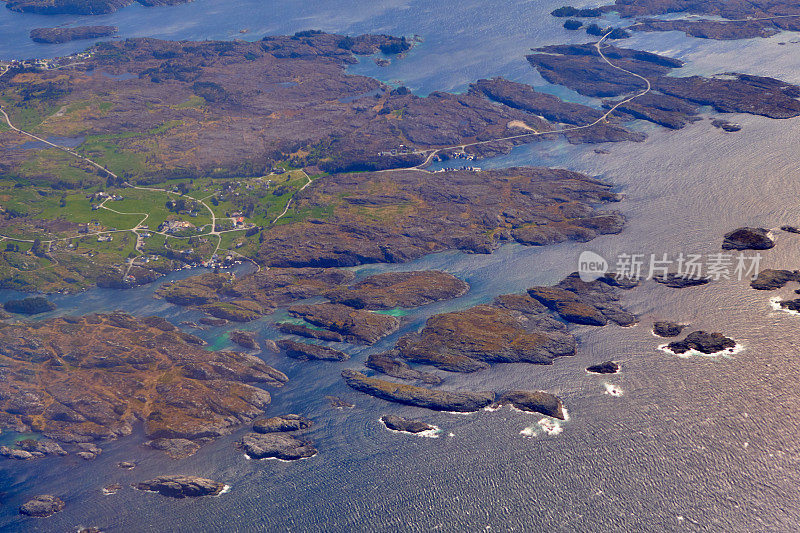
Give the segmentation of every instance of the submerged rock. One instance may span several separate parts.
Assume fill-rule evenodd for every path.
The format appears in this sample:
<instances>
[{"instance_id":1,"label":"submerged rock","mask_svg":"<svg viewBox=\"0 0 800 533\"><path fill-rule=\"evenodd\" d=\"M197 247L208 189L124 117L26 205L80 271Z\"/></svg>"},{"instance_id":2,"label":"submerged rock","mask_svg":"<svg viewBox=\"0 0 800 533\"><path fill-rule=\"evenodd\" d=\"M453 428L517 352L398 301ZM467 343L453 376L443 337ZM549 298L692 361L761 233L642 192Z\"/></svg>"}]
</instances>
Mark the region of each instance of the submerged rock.
<instances>
[{"instance_id":1,"label":"submerged rock","mask_svg":"<svg viewBox=\"0 0 800 533\"><path fill-rule=\"evenodd\" d=\"M507 404L511 404L518 409L530 412L534 412L562 420L566 418L562 402L557 396L541 391L525 391L517 390L504 393L493 406L499 406Z\"/></svg>"},{"instance_id":2,"label":"submerged rock","mask_svg":"<svg viewBox=\"0 0 800 533\"><path fill-rule=\"evenodd\" d=\"M673 337L678 336L687 325L679 324L667 321L658 321L653 323L653 333L661 337Z\"/></svg>"},{"instance_id":3,"label":"submerged rock","mask_svg":"<svg viewBox=\"0 0 800 533\"><path fill-rule=\"evenodd\" d=\"M702 331L694 331L688 335L684 340L672 342L666 347L671 351L677 354L682 354L691 350L695 350L705 354L712 354L726 351L732 351L736 346L736 342L732 339L726 337L720 333L710 333Z\"/></svg>"},{"instance_id":4,"label":"submerged rock","mask_svg":"<svg viewBox=\"0 0 800 533\"><path fill-rule=\"evenodd\" d=\"M763 228L758 228L742 227L725 234L722 248L726 250L764 250L772 248L775 242L768 236L768 230Z\"/></svg>"},{"instance_id":5,"label":"submerged rock","mask_svg":"<svg viewBox=\"0 0 800 533\"><path fill-rule=\"evenodd\" d=\"M65 506L64 502L60 499L52 495L39 495L22 505L19 509L20 514L41 518L48 517L63 510Z\"/></svg>"},{"instance_id":6,"label":"submerged rock","mask_svg":"<svg viewBox=\"0 0 800 533\"><path fill-rule=\"evenodd\" d=\"M359 391L385 400L441 411L464 412L472 412L477 411L491 404L496 399L493 392L461 392L436 390L404 384L400 384L375 378L370 378L359 372L352 370L343 370L342 375L348 385Z\"/></svg>"},{"instance_id":7,"label":"submerged rock","mask_svg":"<svg viewBox=\"0 0 800 533\"><path fill-rule=\"evenodd\" d=\"M781 230L786 232L796 234L800 234L800 228L798 228L794 226L789 225L785 225L780 227Z\"/></svg>"},{"instance_id":8,"label":"submerged rock","mask_svg":"<svg viewBox=\"0 0 800 533\"><path fill-rule=\"evenodd\" d=\"M383 424L390 430L405 432L415 434L421 433L427 431L435 431L437 427L420 421L409 420L395 415L383 415L380 419Z\"/></svg>"},{"instance_id":9,"label":"submerged rock","mask_svg":"<svg viewBox=\"0 0 800 533\"><path fill-rule=\"evenodd\" d=\"M607 361L599 364L590 366L586 368L586 372L597 374L615 374L619 372L620 366L615 362L611 361Z\"/></svg>"},{"instance_id":10,"label":"submerged rock","mask_svg":"<svg viewBox=\"0 0 800 533\"><path fill-rule=\"evenodd\" d=\"M288 434L279 432L263 434L257 433L248 433L241 438L237 445L246 455L254 459L260 459L275 458L288 461L311 457L317 453L311 442L300 440Z\"/></svg>"},{"instance_id":11,"label":"submerged rock","mask_svg":"<svg viewBox=\"0 0 800 533\"><path fill-rule=\"evenodd\" d=\"M337 409L349 409L355 407L355 405L339 397L335 396L325 396L325 398L328 402L331 407Z\"/></svg>"},{"instance_id":12,"label":"submerged rock","mask_svg":"<svg viewBox=\"0 0 800 533\"><path fill-rule=\"evenodd\" d=\"M255 333L237 330L229 332L229 337L231 341L249 350L258 350L261 348L255 338Z\"/></svg>"},{"instance_id":13,"label":"submerged rock","mask_svg":"<svg viewBox=\"0 0 800 533\"><path fill-rule=\"evenodd\" d=\"M176 498L211 496L219 495L225 487L224 483L217 482L210 479L194 476L176 475L165 475L143 482L132 485L139 490L157 492L164 496Z\"/></svg>"}]
</instances>

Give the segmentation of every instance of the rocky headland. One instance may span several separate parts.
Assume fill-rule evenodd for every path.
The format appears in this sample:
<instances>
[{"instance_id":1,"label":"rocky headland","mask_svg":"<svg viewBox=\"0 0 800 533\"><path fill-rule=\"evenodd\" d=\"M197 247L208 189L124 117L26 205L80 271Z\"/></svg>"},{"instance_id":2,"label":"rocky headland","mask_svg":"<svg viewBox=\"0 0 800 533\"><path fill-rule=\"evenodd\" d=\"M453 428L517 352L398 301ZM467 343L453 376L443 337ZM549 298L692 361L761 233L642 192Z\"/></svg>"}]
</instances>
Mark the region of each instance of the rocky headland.
<instances>
[{"instance_id":1,"label":"rocky headland","mask_svg":"<svg viewBox=\"0 0 800 533\"><path fill-rule=\"evenodd\" d=\"M354 370L343 370L342 375L347 385L366 394L390 401L439 411L462 412L474 412L490 405L496 399L493 392L470 392L437 390L405 384L400 384L380 379L368 377L361 373Z\"/></svg>"}]
</instances>

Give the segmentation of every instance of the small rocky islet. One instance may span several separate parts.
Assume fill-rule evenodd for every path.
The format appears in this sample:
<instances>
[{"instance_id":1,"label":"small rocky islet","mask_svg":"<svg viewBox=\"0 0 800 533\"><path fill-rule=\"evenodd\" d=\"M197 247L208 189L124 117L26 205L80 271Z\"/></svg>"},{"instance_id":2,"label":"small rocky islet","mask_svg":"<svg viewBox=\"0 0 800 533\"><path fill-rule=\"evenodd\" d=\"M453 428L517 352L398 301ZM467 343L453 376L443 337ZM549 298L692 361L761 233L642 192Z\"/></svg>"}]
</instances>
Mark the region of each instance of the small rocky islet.
<instances>
[{"instance_id":1,"label":"small rocky islet","mask_svg":"<svg viewBox=\"0 0 800 533\"><path fill-rule=\"evenodd\" d=\"M278 459L286 461L291 461L313 457L317 452L310 440L298 438L298 433L310 428L313 422L295 413L281 416L255 420L252 427L253 432L246 434L239 439L236 444L237 449L241 450L250 459Z\"/></svg>"},{"instance_id":2,"label":"small rocky islet","mask_svg":"<svg viewBox=\"0 0 800 533\"><path fill-rule=\"evenodd\" d=\"M665 348L671 352L680 355L692 351L696 351L708 355L724 353L731 353L737 346L736 341L727 337L720 333L711 333L703 331L694 331L686 336L683 340L670 342Z\"/></svg>"},{"instance_id":3,"label":"small rocky islet","mask_svg":"<svg viewBox=\"0 0 800 533\"><path fill-rule=\"evenodd\" d=\"M222 493L226 486L225 484L209 479L196 476L180 475L164 475L145 481L133 484L133 487L141 491L155 492L163 496L174 498L195 498L205 496L216 496Z\"/></svg>"}]
</instances>

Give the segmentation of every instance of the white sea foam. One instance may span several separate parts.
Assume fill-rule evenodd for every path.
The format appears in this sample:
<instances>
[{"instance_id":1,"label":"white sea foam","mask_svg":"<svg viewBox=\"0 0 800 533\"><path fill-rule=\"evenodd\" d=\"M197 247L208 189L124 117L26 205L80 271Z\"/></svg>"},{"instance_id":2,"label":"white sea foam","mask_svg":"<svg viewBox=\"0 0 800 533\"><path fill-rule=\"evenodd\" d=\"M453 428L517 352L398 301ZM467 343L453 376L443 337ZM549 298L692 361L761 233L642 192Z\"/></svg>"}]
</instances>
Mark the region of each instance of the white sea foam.
<instances>
[{"instance_id":1,"label":"white sea foam","mask_svg":"<svg viewBox=\"0 0 800 533\"><path fill-rule=\"evenodd\" d=\"M774 297L769 299L770 304L773 309L774 310L786 313L792 315L800 315L800 312L790 309L785 308L780 305L782 298L780 297Z\"/></svg>"},{"instance_id":2,"label":"white sea foam","mask_svg":"<svg viewBox=\"0 0 800 533\"><path fill-rule=\"evenodd\" d=\"M606 394L616 397L619 397L623 395L623 390L617 385L609 383L604 383L605 393Z\"/></svg>"}]
</instances>

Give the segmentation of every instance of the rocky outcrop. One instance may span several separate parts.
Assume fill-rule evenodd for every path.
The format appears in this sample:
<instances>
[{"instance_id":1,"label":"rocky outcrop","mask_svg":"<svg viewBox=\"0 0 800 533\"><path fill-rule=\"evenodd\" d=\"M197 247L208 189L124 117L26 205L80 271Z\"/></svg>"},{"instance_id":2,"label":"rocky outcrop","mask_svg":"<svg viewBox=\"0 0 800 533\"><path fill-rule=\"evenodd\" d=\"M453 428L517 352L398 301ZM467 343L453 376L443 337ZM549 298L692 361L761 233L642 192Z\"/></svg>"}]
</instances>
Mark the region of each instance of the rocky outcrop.
<instances>
[{"instance_id":1,"label":"rocky outcrop","mask_svg":"<svg viewBox=\"0 0 800 533\"><path fill-rule=\"evenodd\" d=\"M255 432L264 434L278 432L288 432L304 430L309 428L314 424L311 420L296 414L287 414L287 415L265 418L260 418L254 421L252 427Z\"/></svg>"},{"instance_id":2,"label":"rocky outcrop","mask_svg":"<svg viewBox=\"0 0 800 533\"><path fill-rule=\"evenodd\" d=\"M393 357L387 354L371 354L365 364L366 367L395 378L407 380L417 380L429 384L437 385L441 383L442 379L433 373L421 371L411 368L408 364Z\"/></svg>"},{"instance_id":3,"label":"rocky outcrop","mask_svg":"<svg viewBox=\"0 0 800 533\"><path fill-rule=\"evenodd\" d=\"M344 338L341 334L323 329L315 329L305 325L285 322L278 324L278 329L281 333L295 335L308 338L334 342L343 342Z\"/></svg>"},{"instance_id":4,"label":"rocky outcrop","mask_svg":"<svg viewBox=\"0 0 800 533\"><path fill-rule=\"evenodd\" d=\"M138 490L156 492L164 496L175 498L192 498L206 496L218 496L225 488L225 484L208 479L195 476L177 475L165 475L132 485Z\"/></svg>"},{"instance_id":5,"label":"rocky outcrop","mask_svg":"<svg viewBox=\"0 0 800 533\"><path fill-rule=\"evenodd\" d=\"M144 446L165 452L170 457L174 459L181 459L193 455L199 450L200 446L197 442L182 438L159 438L145 442Z\"/></svg>"},{"instance_id":6,"label":"rocky outcrop","mask_svg":"<svg viewBox=\"0 0 800 533\"><path fill-rule=\"evenodd\" d=\"M689 334L685 339L668 344L667 347L671 352L678 354L683 354L692 350L695 350L707 355L719 353L726 351L732 351L737 345L734 340L726 337L720 333L709 333L702 331L696 331Z\"/></svg>"},{"instance_id":7,"label":"rocky outcrop","mask_svg":"<svg viewBox=\"0 0 800 533\"><path fill-rule=\"evenodd\" d=\"M129 435L138 421L143 421L145 434L151 439L184 439L199 441L228 433L237 426L258 416L270 402L270 394L253 384L280 386L287 382L287 377L254 356L232 352L206 350L196 337L186 334L164 319L157 317L138 318L118 312L108 314L58 318L32 324L0 325L0 353L4 361L0 373L0 425L20 431L36 431L59 441L85 443ZM80 450L96 454L96 449Z\"/></svg>"},{"instance_id":8,"label":"rocky outcrop","mask_svg":"<svg viewBox=\"0 0 800 533\"><path fill-rule=\"evenodd\" d=\"M656 335L662 337L675 337L679 335L687 325L666 321L654 321L652 332Z\"/></svg>"},{"instance_id":9,"label":"rocky outcrop","mask_svg":"<svg viewBox=\"0 0 800 533\"><path fill-rule=\"evenodd\" d=\"M335 361L343 361L349 359L349 355L341 351L331 348L319 345L297 342L290 339L284 339L277 341L278 347L285 351L286 355L295 359L306 361L312 360Z\"/></svg>"},{"instance_id":10,"label":"rocky outcrop","mask_svg":"<svg viewBox=\"0 0 800 533\"><path fill-rule=\"evenodd\" d=\"M65 28L58 27L52 28L36 28L30 31L30 37L33 41L43 43L62 43L75 40L99 38L114 35L119 29L115 26L80 26Z\"/></svg>"},{"instance_id":11,"label":"rocky outcrop","mask_svg":"<svg viewBox=\"0 0 800 533\"><path fill-rule=\"evenodd\" d=\"M63 510L65 506L64 502L59 498L52 495L40 495L28 501L19 508L19 512L24 515L41 518L48 517Z\"/></svg>"},{"instance_id":12,"label":"rocky outcrop","mask_svg":"<svg viewBox=\"0 0 800 533\"><path fill-rule=\"evenodd\" d=\"M465 412L474 412L491 404L496 399L493 392L461 392L436 390L404 384L400 384L375 378L370 378L359 372L352 370L343 370L342 375L347 385L359 391L384 400L440 411Z\"/></svg>"},{"instance_id":13,"label":"rocky outcrop","mask_svg":"<svg viewBox=\"0 0 800 533\"><path fill-rule=\"evenodd\" d=\"M595 374L614 374L619 373L620 369L619 364L613 361L609 361L590 366L586 368L587 372Z\"/></svg>"},{"instance_id":14,"label":"rocky outcrop","mask_svg":"<svg viewBox=\"0 0 800 533\"><path fill-rule=\"evenodd\" d=\"M528 294L569 322L586 325L602 326L610 321L622 326L629 326L636 323L636 317L621 307L615 286L621 286L615 281L609 283L610 278L601 278L592 282L583 282L577 273L573 273L553 287L534 287L528 290Z\"/></svg>"},{"instance_id":15,"label":"rocky outcrop","mask_svg":"<svg viewBox=\"0 0 800 533\"><path fill-rule=\"evenodd\" d=\"M345 305L328 303L322 304L300 305L289 307L289 314L299 317L314 325L342 334L348 342L359 344L373 344L382 338L398 330L400 322L396 317L353 308Z\"/></svg>"},{"instance_id":16,"label":"rocky outcrop","mask_svg":"<svg viewBox=\"0 0 800 533\"><path fill-rule=\"evenodd\" d=\"M751 281L751 288L758 290L772 290L781 288L790 282L800 282L800 271L783 270L775 269L765 269L760 271L755 279Z\"/></svg>"},{"instance_id":17,"label":"rocky outcrop","mask_svg":"<svg viewBox=\"0 0 800 533\"><path fill-rule=\"evenodd\" d=\"M782 300L777 302L780 308L789 311L800 312L800 299L793 299L791 300Z\"/></svg>"},{"instance_id":18,"label":"rocky outcrop","mask_svg":"<svg viewBox=\"0 0 800 533\"><path fill-rule=\"evenodd\" d=\"M63 456L69 454L56 441L49 439L36 440L34 439L24 439L16 442L13 447L5 446L0 446L0 456L21 460L35 459L47 456Z\"/></svg>"},{"instance_id":19,"label":"rocky outcrop","mask_svg":"<svg viewBox=\"0 0 800 533\"><path fill-rule=\"evenodd\" d=\"M764 250L772 248L775 242L769 237L767 229L761 228L753 228L745 227L737 229L725 234L722 248L726 250Z\"/></svg>"},{"instance_id":20,"label":"rocky outcrop","mask_svg":"<svg viewBox=\"0 0 800 533\"><path fill-rule=\"evenodd\" d=\"M566 418L565 412L561 401L557 396L541 391L525 391L517 390L506 392L500 396L494 406L496 407L509 404L518 409L525 411L538 413L562 420Z\"/></svg>"},{"instance_id":21,"label":"rocky outcrop","mask_svg":"<svg viewBox=\"0 0 800 533\"><path fill-rule=\"evenodd\" d=\"M249 457L255 459L265 459L274 458L289 461L312 457L318 452L311 443L284 433L269 433L265 434L255 433L250 433L243 436L236 446Z\"/></svg>"},{"instance_id":22,"label":"rocky outcrop","mask_svg":"<svg viewBox=\"0 0 800 533\"><path fill-rule=\"evenodd\" d=\"M255 338L255 334L252 332L238 330L234 330L229 333L230 340L240 346L249 350L258 350L261 348Z\"/></svg>"},{"instance_id":23,"label":"rocky outcrop","mask_svg":"<svg viewBox=\"0 0 800 533\"><path fill-rule=\"evenodd\" d=\"M444 272L427 270L425 271L399 272L388 272L370 276L349 287L328 294L328 298L333 302L350 306L358 309L383 310L398 308L411 308L458 297L466 293L470 289L468 284L452 275Z\"/></svg>"},{"instance_id":24,"label":"rocky outcrop","mask_svg":"<svg viewBox=\"0 0 800 533\"><path fill-rule=\"evenodd\" d=\"M705 277L693 277L670 272L662 276L657 276L652 279L656 282L671 288L677 288L679 289L703 285L710 283L710 279Z\"/></svg>"},{"instance_id":25,"label":"rocky outcrop","mask_svg":"<svg viewBox=\"0 0 800 533\"><path fill-rule=\"evenodd\" d=\"M576 342L563 323L552 316L551 310L564 319L576 323L602 325L612 322L622 325L630 325L636 322L636 317L619 306L617 281L610 277L589 283L582 282L577 273L567 277L555 287L534 287L525 294L500 295L491 305L485 304L458 311L435 315L429 318L420 332L403 335L391 351L370 358L367 365L392 376L391 372L404 379L416 379L406 369L393 364L399 359L414 363L429 364L450 372L472 372L484 369L493 363L524 362L549 365L557 357L575 354Z\"/></svg>"},{"instance_id":26,"label":"rocky outcrop","mask_svg":"<svg viewBox=\"0 0 800 533\"><path fill-rule=\"evenodd\" d=\"M380 419L383 424L390 430L415 434L436 431L437 427L420 421L410 420L394 415L383 415Z\"/></svg>"}]
</instances>

